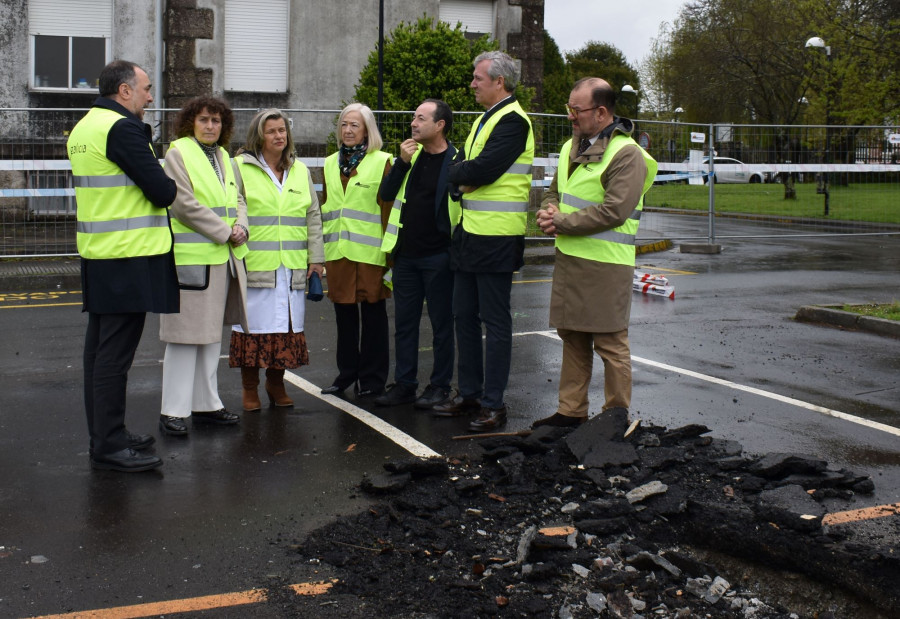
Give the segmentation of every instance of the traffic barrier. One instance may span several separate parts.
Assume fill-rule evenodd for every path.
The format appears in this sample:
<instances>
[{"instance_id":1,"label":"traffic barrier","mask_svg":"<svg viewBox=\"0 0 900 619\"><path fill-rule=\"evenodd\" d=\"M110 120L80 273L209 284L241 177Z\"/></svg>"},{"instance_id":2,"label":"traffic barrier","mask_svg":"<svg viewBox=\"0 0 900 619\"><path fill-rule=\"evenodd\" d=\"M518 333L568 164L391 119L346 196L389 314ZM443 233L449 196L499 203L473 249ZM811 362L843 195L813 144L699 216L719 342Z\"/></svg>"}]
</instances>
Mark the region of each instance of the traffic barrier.
<instances>
[{"instance_id":1,"label":"traffic barrier","mask_svg":"<svg viewBox=\"0 0 900 619\"><path fill-rule=\"evenodd\" d=\"M633 291L648 295L661 296L673 300L675 299L675 291L674 286L670 285L668 280L665 276L650 274L635 270L633 278Z\"/></svg>"}]
</instances>

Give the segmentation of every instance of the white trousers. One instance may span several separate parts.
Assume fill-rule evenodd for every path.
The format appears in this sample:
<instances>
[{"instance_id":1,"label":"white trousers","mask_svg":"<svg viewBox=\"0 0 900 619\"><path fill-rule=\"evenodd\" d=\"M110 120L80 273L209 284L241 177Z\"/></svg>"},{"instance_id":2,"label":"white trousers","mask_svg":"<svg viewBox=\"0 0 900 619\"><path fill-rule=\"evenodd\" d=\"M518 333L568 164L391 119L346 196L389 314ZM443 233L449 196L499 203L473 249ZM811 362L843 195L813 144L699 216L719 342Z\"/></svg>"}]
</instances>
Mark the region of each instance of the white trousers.
<instances>
[{"instance_id":1,"label":"white trousers","mask_svg":"<svg viewBox=\"0 0 900 619\"><path fill-rule=\"evenodd\" d=\"M161 414L174 417L188 418L192 411L202 412L222 410L223 406L217 391L217 372L221 347L221 341L203 345L167 343L164 357Z\"/></svg>"}]
</instances>

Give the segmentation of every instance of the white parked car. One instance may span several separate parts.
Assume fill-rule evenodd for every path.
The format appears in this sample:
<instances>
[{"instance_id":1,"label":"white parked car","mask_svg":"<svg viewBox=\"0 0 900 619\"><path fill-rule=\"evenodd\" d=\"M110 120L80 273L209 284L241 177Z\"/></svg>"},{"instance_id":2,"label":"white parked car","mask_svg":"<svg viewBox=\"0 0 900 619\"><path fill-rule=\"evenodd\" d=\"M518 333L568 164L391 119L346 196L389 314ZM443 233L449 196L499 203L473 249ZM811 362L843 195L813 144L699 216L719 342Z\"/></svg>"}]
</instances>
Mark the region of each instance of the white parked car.
<instances>
[{"instance_id":1,"label":"white parked car","mask_svg":"<svg viewBox=\"0 0 900 619\"><path fill-rule=\"evenodd\" d=\"M714 174L716 183L761 183L766 180L762 172L745 170L733 166L744 166L742 162L732 158L716 156L714 160ZM702 170L704 178L704 182L707 182L708 157L704 157L702 163ZM729 166L726 168L720 168L720 166ZM687 159L683 163L690 163Z\"/></svg>"}]
</instances>

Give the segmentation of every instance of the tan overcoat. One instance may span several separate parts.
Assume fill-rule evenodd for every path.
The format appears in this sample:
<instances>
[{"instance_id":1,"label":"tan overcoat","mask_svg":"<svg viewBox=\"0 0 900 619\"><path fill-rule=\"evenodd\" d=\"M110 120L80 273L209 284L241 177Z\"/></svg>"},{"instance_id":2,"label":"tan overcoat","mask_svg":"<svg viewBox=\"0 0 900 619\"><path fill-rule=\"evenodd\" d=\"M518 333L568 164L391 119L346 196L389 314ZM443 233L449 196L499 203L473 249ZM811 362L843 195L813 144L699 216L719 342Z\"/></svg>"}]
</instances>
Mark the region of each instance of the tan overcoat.
<instances>
[{"instance_id":1,"label":"tan overcoat","mask_svg":"<svg viewBox=\"0 0 900 619\"><path fill-rule=\"evenodd\" d=\"M240 324L247 331L246 288L246 270L242 259L238 261L230 251L228 263L210 266L209 286L203 290L191 290L182 288L180 292L180 313L160 315L160 339L166 342L182 344L209 344L221 341L224 325ZM200 204L194 196L193 185L180 152L171 147L165 157L165 172L177 184L177 196L170 208L170 215L200 233L220 244L228 243L232 231L228 225L208 207ZM246 205L242 196L238 194L237 223L248 228ZM224 170L226 165L231 165L230 159L224 160L219 150L217 156L219 169Z\"/></svg>"},{"instance_id":2,"label":"tan overcoat","mask_svg":"<svg viewBox=\"0 0 900 619\"><path fill-rule=\"evenodd\" d=\"M600 262L566 255L556 250L550 307L550 323L552 327L591 333L610 333L627 329L630 317L634 267ZM647 170L646 164L638 147L626 146L617 153L600 178L606 192L603 203L585 208L570 214L556 213L552 221L559 234L578 235L594 234L617 227L627 220L639 203ZM572 147L569 163L571 172L579 165L600 161L611 138L617 131L630 136L634 126L628 119L620 119L620 123L609 138L600 138L579 157ZM553 180L542 202L542 209L549 204L559 205L556 175Z\"/></svg>"}]
</instances>

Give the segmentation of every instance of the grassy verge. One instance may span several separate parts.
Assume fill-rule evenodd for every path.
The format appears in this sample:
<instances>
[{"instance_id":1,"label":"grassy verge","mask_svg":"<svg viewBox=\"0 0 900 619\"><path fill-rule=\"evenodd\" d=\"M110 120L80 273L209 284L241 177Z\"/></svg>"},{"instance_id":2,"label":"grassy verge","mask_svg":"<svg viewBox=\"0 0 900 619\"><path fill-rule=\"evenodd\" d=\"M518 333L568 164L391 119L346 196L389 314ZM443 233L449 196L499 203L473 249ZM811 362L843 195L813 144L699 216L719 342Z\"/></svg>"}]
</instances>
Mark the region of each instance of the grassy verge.
<instances>
[{"instance_id":1,"label":"grassy verge","mask_svg":"<svg viewBox=\"0 0 900 619\"><path fill-rule=\"evenodd\" d=\"M774 183L769 184L716 184L715 189L715 210L721 213L743 213L776 216L824 219L824 196L816 193L815 183L795 183L797 200L784 200L784 185ZM900 224L900 183L867 183L844 186L832 185L830 193L830 213L827 220L835 220ZM706 185L681 185L670 183L651 187L645 199L645 205L649 206L708 211L709 190Z\"/></svg>"},{"instance_id":2,"label":"grassy verge","mask_svg":"<svg viewBox=\"0 0 900 619\"><path fill-rule=\"evenodd\" d=\"M880 318L897 321L900 321L900 302L895 302L887 304L845 305L841 307L842 310L867 316Z\"/></svg>"}]
</instances>

